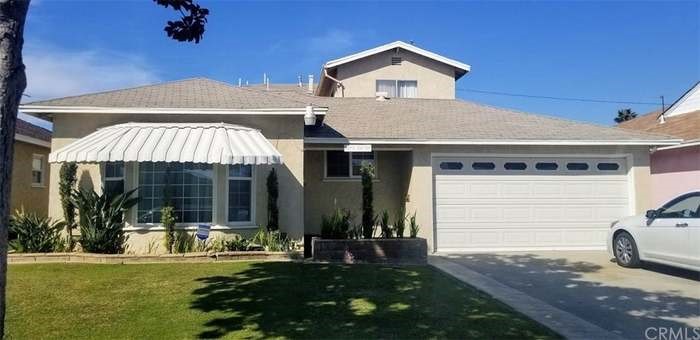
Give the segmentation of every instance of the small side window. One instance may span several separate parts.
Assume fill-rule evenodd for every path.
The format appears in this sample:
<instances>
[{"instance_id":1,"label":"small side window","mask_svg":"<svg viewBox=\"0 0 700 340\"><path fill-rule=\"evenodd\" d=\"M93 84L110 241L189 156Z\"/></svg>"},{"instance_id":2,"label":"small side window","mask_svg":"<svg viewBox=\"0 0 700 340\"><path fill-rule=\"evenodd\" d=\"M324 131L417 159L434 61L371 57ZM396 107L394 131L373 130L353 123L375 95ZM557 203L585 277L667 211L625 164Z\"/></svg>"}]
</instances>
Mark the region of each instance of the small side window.
<instances>
[{"instance_id":1,"label":"small side window","mask_svg":"<svg viewBox=\"0 0 700 340\"><path fill-rule=\"evenodd\" d=\"M463 163L461 162L441 162L440 165L440 169L445 170L461 170L463 167Z\"/></svg>"},{"instance_id":2,"label":"small side window","mask_svg":"<svg viewBox=\"0 0 700 340\"><path fill-rule=\"evenodd\" d=\"M589 165L587 163L573 162L571 163L567 163L567 165L566 166L568 170L577 171L584 171L589 169Z\"/></svg>"},{"instance_id":3,"label":"small side window","mask_svg":"<svg viewBox=\"0 0 700 340\"><path fill-rule=\"evenodd\" d=\"M597 169L603 171L615 171L619 170L620 166L618 163L598 163L597 165Z\"/></svg>"},{"instance_id":4,"label":"small side window","mask_svg":"<svg viewBox=\"0 0 700 340\"><path fill-rule=\"evenodd\" d=\"M527 164L523 162L508 162L504 164L504 168L507 170L523 170L527 169Z\"/></svg>"},{"instance_id":5,"label":"small side window","mask_svg":"<svg viewBox=\"0 0 700 340\"><path fill-rule=\"evenodd\" d=\"M557 170L558 168L558 164L553 162L538 162L535 167L536 167L537 170L541 170L550 171Z\"/></svg>"},{"instance_id":6,"label":"small side window","mask_svg":"<svg viewBox=\"0 0 700 340\"><path fill-rule=\"evenodd\" d=\"M472 163L472 169L477 170L494 170L495 168L495 164L491 162L476 162Z\"/></svg>"}]
</instances>

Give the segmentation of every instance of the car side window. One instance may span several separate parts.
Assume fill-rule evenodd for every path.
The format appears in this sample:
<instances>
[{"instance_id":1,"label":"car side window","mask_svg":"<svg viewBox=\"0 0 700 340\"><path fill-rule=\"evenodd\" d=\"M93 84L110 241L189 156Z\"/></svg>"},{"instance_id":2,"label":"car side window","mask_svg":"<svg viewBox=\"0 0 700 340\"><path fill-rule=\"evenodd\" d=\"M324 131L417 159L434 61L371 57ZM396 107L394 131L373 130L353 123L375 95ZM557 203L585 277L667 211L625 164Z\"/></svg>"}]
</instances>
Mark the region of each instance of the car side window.
<instances>
[{"instance_id":1,"label":"car side window","mask_svg":"<svg viewBox=\"0 0 700 340\"><path fill-rule=\"evenodd\" d=\"M658 210L659 212L657 218L700 218L700 193L696 194L692 194L680 197L671 201Z\"/></svg>"}]
</instances>

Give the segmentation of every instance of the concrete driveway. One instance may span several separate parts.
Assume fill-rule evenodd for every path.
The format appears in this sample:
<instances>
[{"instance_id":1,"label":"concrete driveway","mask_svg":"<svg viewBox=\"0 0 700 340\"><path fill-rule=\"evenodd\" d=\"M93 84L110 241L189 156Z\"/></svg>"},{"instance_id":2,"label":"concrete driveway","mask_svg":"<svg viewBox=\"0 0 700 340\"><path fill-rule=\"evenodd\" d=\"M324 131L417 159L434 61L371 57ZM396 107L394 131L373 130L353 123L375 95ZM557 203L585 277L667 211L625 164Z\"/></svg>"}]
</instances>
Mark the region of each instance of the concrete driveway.
<instances>
[{"instance_id":1,"label":"concrete driveway","mask_svg":"<svg viewBox=\"0 0 700 340\"><path fill-rule=\"evenodd\" d=\"M642 269L626 269L619 267L602 251L542 251L538 252L471 254L439 254L442 258L495 280L502 284L571 314L606 330L630 339L645 339L645 334L652 339L671 339L658 336L662 328L677 330L682 328L691 339L700 332L700 274L658 265L649 265ZM647 331L650 326L656 329ZM699 329L694 333L694 326Z\"/></svg>"}]
</instances>

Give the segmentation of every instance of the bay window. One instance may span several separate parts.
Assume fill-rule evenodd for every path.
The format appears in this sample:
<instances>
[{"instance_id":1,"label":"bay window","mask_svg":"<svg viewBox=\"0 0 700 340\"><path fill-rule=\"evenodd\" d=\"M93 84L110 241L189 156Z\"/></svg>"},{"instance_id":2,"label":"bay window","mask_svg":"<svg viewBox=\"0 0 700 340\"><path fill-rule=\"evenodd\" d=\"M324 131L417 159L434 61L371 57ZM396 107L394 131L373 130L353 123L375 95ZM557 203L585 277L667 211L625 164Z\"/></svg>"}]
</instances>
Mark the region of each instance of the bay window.
<instances>
[{"instance_id":1,"label":"bay window","mask_svg":"<svg viewBox=\"0 0 700 340\"><path fill-rule=\"evenodd\" d=\"M187 163L143 162L138 164L139 200L137 212L137 223L160 223L160 211L164 204L171 204L174 208L177 223L211 223L213 215L213 169L211 164Z\"/></svg>"}]
</instances>

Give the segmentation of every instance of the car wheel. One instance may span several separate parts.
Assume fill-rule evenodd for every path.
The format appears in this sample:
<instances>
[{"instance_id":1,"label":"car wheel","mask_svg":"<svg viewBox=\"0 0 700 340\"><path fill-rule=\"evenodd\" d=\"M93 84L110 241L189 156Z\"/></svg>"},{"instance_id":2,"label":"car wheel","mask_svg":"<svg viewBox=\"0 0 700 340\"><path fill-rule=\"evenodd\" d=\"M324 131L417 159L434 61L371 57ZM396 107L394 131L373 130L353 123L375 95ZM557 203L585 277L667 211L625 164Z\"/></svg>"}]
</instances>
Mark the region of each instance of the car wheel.
<instances>
[{"instance_id":1,"label":"car wheel","mask_svg":"<svg viewBox=\"0 0 700 340\"><path fill-rule=\"evenodd\" d=\"M640 266L640 261L636 244L634 240L630 234L626 232L621 232L615 237L613 245L616 261L620 266L630 268L635 268Z\"/></svg>"}]
</instances>

